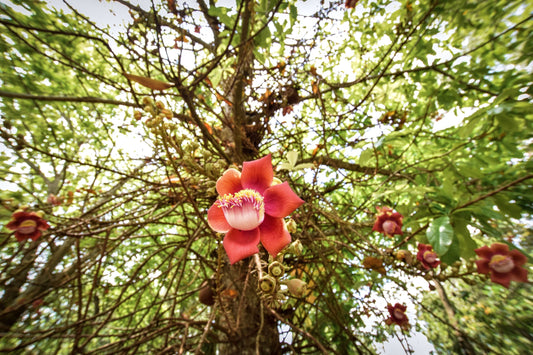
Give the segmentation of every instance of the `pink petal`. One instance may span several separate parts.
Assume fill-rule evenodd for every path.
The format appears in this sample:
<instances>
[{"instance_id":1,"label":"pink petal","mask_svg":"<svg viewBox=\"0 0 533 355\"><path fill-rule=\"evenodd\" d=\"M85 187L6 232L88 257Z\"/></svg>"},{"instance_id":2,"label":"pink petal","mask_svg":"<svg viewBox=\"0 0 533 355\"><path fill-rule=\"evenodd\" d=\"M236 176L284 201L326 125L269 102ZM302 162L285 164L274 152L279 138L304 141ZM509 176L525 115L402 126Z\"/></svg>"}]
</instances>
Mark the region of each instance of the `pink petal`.
<instances>
[{"instance_id":1,"label":"pink petal","mask_svg":"<svg viewBox=\"0 0 533 355\"><path fill-rule=\"evenodd\" d=\"M221 233L225 233L230 231L231 227L228 223L221 208L218 207L218 200L209 208L208 213L208 223L211 228L215 231Z\"/></svg>"},{"instance_id":2,"label":"pink petal","mask_svg":"<svg viewBox=\"0 0 533 355\"><path fill-rule=\"evenodd\" d=\"M228 194L233 194L243 189L241 183L241 173L235 169L231 168L224 172L222 176L217 180L216 185L216 189L219 195L222 196Z\"/></svg>"},{"instance_id":3,"label":"pink petal","mask_svg":"<svg viewBox=\"0 0 533 355\"><path fill-rule=\"evenodd\" d=\"M291 242L291 237L284 224L283 219L279 218L275 218L265 214L265 218L263 222L259 227L260 231L260 235L261 243L269 253L271 255L274 257L286 246Z\"/></svg>"},{"instance_id":4,"label":"pink petal","mask_svg":"<svg viewBox=\"0 0 533 355\"><path fill-rule=\"evenodd\" d=\"M235 229L231 229L224 238L223 245L228 256L231 264L233 264L254 254L260 252L257 246L260 240L260 233L258 228L250 231L242 231Z\"/></svg>"},{"instance_id":5,"label":"pink petal","mask_svg":"<svg viewBox=\"0 0 533 355\"><path fill-rule=\"evenodd\" d=\"M502 274L504 273L500 273L493 271L491 274L491 281L499 284L507 288L509 288L509 286L511 279L511 275L508 273Z\"/></svg>"},{"instance_id":6,"label":"pink petal","mask_svg":"<svg viewBox=\"0 0 533 355\"><path fill-rule=\"evenodd\" d=\"M252 189L262 194L272 183L274 175L271 160L271 156L270 154L260 159L243 163L243 166L241 178L241 182L242 186L246 189Z\"/></svg>"},{"instance_id":7,"label":"pink petal","mask_svg":"<svg viewBox=\"0 0 533 355\"><path fill-rule=\"evenodd\" d=\"M519 251L515 249L509 252L509 256L512 258L515 265L516 266L520 266L524 265L527 261L527 257Z\"/></svg>"},{"instance_id":8,"label":"pink petal","mask_svg":"<svg viewBox=\"0 0 533 355\"><path fill-rule=\"evenodd\" d=\"M265 212L273 217L281 218L287 216L304 203L304 201L297 196L290 187L286 181L285 183L275 185L268 188L264 193Z\"/></svg>"},{"instance_id":9,"label":"pink petal","mask_svg":"<svg viewBox=\"0 0 533 355\"><path fill-rule=\"evenodd\" d=\"M489 264L489 260L484 258L485 259L476 260L475 262L477 266L478 273L485 274L489 273L491 269L490 270Z\"/></svg>"},{"instance_id":10,"label":"pink petal","mask_svg":"<svg viewBox=\"0 0 533 355\"><path fill-rule=\"evenodd\" d=\"M522 282L528 282L528 276L527 278L528 272L526 269L519 267L515 267L510 273L511 275L511 279L515 281Z\"/></svg>"}]
</instances>

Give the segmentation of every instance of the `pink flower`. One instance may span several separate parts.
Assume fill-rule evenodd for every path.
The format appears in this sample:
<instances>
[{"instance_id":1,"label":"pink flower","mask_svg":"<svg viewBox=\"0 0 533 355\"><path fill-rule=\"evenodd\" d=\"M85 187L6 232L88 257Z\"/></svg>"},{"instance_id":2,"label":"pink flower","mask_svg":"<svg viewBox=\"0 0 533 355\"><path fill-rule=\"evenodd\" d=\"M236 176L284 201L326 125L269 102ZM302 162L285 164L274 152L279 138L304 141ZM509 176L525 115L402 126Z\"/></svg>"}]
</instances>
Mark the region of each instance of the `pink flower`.
<instances>
[{"instance_id":1,"label":"pink flower","mask_svg":"<svg viewBox=\"0 0 533 355\"><path fill-rule=\"evenodd\" d=\"M19 210L13 213L11 221L5 227L11 230L15 230L15 235L16 239L20 242L24 240L29 239L35 240L39 238L43 232L40 232L49 228L48 222L41 217L40 213L32 212L27 212Z\"/></svg>"},{"instance_id":2,"label":"pink flower","mask_svg":"<svg viewBox=\"0 0 533 355\"><path fill-rule=\"evenodd\" d=\"M418 249L417 258L422 264L425 269L435 268L437 266L442 262L438 259L438 255L434 252L432 246L427 244L420 244L422 243L418 244Z\"/></svg>"},{"instance_id":3,"label":"pink flower","mask_svg":"<svg viewBox=\"0 0 533 355\"><path fill-rule=\"evenodd\" d=\"M378 232L383 233L387 236L391 237L395 234L402 235L403 233L401 229L402 225L403 216L398 212L394 212L391 208L387 207L379 208L381 207L376 207L379 213L376 217L376 220L372 230Z\"/></svg>"},{"instance_id":4,"label":"pink flower","mask_svg":"<svg viewBox=\"0 0 533 355\"><path fill-rule=\"evenodd\" d=\"M390 316L385 322L387 325L396 324L405 329L409 327L408 319L405 313L406 309L406 306L399 303L396 303L393 307L390 303L387 306Z\"/></svg>"},{"instance_id":5,"label":"pink flower","mask_svg":"<svg viewBox=\"0 0 533 355\"><path fill-rule=\"evenodd\" d=\"M208 209L208 224L215 232L226 233L223 244L231 264L235 263L258 252L259 241L274 258L292 239L286 227L283 219L304 203L292 190L287 183L273 184L274 177L270 154L260 159L243 163L242 173L234 169L227 169L216 183L216 189L219 195L218 200Z\"/></svg>"},{"instance_id":6,"label":"pink flower","mask_svg":"<svg viewBox=\"0 0 533 355\"><path fill-rule=\"evenodd\" d=\"M527 275L528 271L522 267L527 261L527 257L517 250L513 250L509 251L508 245L500 243L493 243L490 247L484 246L475 250L475 253L482 259L476 260L478 272L482 274L486 274L490 273L492 281L508 288L511 280L521 282L528 282Z\"/></svg>"}]
</instances>

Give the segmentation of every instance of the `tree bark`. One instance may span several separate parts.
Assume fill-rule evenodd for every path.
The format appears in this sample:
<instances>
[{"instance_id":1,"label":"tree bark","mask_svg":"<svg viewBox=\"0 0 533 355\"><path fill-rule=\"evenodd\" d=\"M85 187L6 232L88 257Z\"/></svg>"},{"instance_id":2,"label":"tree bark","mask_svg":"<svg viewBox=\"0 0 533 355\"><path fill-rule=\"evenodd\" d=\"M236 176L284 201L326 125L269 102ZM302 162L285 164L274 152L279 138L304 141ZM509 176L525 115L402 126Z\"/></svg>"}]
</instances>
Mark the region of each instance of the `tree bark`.
<instances>
[{"instance_id":1,"label":"tree bark","mask_svg":"<svg viewBox=\"0 0 533 355\"><path fill-rule=\"evenodd\" d=\"M241 355L256 354L281 354L277 321L262 305L258 290L258 274L254 270L253 262L246 259L233 265L226 264L224 267L218 294L218 298L221 305L219 312L218 320L223 327L228 330L219 346L220 354L237 354ZM239 295L235 297L230 297L235 290Z\"/></svg>"}]
</instances>

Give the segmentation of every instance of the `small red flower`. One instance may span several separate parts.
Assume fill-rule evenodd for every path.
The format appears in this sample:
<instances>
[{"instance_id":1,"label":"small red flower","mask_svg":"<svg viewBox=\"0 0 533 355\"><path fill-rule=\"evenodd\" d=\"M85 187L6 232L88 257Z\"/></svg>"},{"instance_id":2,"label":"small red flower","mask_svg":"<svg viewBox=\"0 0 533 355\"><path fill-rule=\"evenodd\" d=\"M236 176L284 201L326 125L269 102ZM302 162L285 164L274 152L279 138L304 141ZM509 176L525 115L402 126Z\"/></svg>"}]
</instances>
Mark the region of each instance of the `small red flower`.
<instances>
[{"instance_id":1,"label":"small red flower","mask_svg":"<svg viewBox=\"0 0 533 355\"><path fill-rule=\"evenodd\" d=\"M420 244L422 243L418 244L418 249L417 258L422 264L425 269L435 268L437 266L442 262L438 259L438 255L434 252L432 246L428 244Z\"/></svg>"},{"instance_id":2,"label":"small red flower","mask_svg":"<svg viewBox=\"0 0 533 355\"><path fill-rule=\"evenodd\" d=\"M513 250L509 251L508 245L500 243L493 243L490 247L484 246L475 250L475 252L481 259L475 261L477 265L478 272L482 274L486 274L490 273L492 281L508 288L511 281L528 282L528 278L527 277L528 271L522 267L527 261L527 257L517 250Z\"/></svg>"},{"instance_id":3,"label":"small red flower","mask_svg":"<svg viewBox=\"0 0 533 355\"><path fill-rule=\"evenodd\" d=\"M399 303L396 303L393 307L390 303L387 306L390 316L385 322L387 325L396 324L400 326L401 328L405 329L409 327L408 319L405 313L406 309L406 306Z\"/></svg>"},{"instance_id":4,"label":"small red flower","mask_svg":"<svg viewBox=\"0 0 533 355\"><path fill-rule=\"evenodd\" d=\"M41 213L35 212L27 212L20 210L13 213L11 221L5 227L9 229L15 231L15 235L16 239L20 242L24 240L29 239L36 240L41 236L42 232L50 227L47 222L47 221L43 219Z\"/></svg>"},{"instance_id":5,"label":"small red flower","mask_svg":"<svg viewBox=\"0 0 533 355\"><path fill-rule=\"evenodd\" d=\"M386 207L375 207L378 211L378 215L376 216L376 220L372 230L378 232L383 233L387 236L391 237L395 234L402 235L403 233L401 229L402 227L403 216L397 212L393 212L392 208Z\"/></svg>"},{"instance_id":6,"label":"small red flower","mask_svg":"<svg viewBox=\"0 0 533 355\"><path fill-rule=\"evenodd\" d=\"M216 189L220 196L208 211L208 225L217 232L226 234L223 241L223 245L228 256L231 264L235 263L258 252L259 241L274 258L286 245L290 244L291 238L283 219L304 203L292 190L287 182L275 184L271 156L268 155L260 159L243 163L242 173L234 169L227 169L216 183Z\"/></svg>"}]
</instances>

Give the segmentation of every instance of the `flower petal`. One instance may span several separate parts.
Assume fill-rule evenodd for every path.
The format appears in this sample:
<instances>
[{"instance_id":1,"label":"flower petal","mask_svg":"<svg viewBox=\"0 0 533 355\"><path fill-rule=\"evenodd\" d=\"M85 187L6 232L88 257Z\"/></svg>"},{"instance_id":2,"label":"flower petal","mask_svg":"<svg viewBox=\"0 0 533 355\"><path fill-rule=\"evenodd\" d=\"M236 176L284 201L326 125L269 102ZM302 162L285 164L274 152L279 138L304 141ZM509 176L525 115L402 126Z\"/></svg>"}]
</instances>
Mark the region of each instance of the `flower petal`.
<instances>
[{"instance_id":1,"label":"flower petal","mask_svg":"<svg viewBox=\"0 0 533 355\"><path fill-rule=\"evenodd\" d=\"M499 243L495 243L493 244L492 244L490 248L491 248L492 252L495 254L507 255L509 252L509 248L507 244Z\"/></svg>"},{"instance_id":2,"label":"flower petal","mask_svg":"<svg viewBox=\"0 0 533 355\"><path fill-rule=\"evenodd\" d=\"M37 222L37 226L38 230L42 231L45 230L46 230L51 227L50 226L44 219L39 219Z\"/></svg>"},{"instance_id":3,"label":"flower petal","mask_svg":"<svg viewBox=\"0 0 533 355\"><path fill-rule=\"evenodd\" d=\"M527 261L527 257L519 251L515 249L513 250L511 250L508 255L512 258L515 266L520 266L524 265Z\"/></svg>"},{"instance_id":4,"label":"flower petal","mask_svg":"<svg viewBox=\"0 0 533 355\"><path fill-rule=\"evenodd\" d=\"M282 218L287 216L304 203L304 201L297 196L290 187L287 182L269 187L264 193L265 212L272 217Z\"/></svg>"},{"instance_id":5,"label":"flower petal","mask_svg":"<svg viewBox=\"0 0 533 355\"><path fill-rule=\"evenodd\" d=\"M270 154L260 159L243 163L243 166L241 178L241 183L244 189L252 189L262 194L267 188L271 186L273 179L274 175L271 160L271 156Z\"/></svg>"},{"instance_id":6,"label":"flower petal","mask_svg":"<svg viewBox=\"0 0 533 355\"><path fill-rule=\"evenodd\" d=\"M40 230L37 230L31 234L27 236L27 238L32 240L34 241L38 239L42 234Z\"/></svg>"},{"instance_id":7,"label":"flower petal","mask_svg":"<svg viewBox=\"0 0 533 355\"><path fill-rule=\"evenodd\" d=\"M484 258L483 259L477 260L475 262L477 266L478 273L485 274L489 273L491 269L490 270L489 264L489 260Z\"/></svg>"},{"instance_id":8,"label":"flower petal","mask_svg":"<svg viewBox=\"0 0 533 355\"><path fill-rule=\"evenodd\" d=\"M218 205L218 200L209 208L208 213L208 223L211 228L215 231L221 233L225 233L230 231L231 227L226 220L222 209Z\"/></svg>"},{"instance_id":9,"label":"flower petal","mask_svg":"<svg viewBox=\"0 0 533 355\"><path fill-rule=\"evenodd\" d=\"M508 273L500 273L496 272L493 270L491 274L491 281L499 284L509 289L509 285L511 280L511 275Z\"/></svg>"},{"instance_id":10,"label":"flower petal","mask_svg":"<svg viewBox=\"0 0 533 355\"><path fill-rule=\"evenodd\" d=\"M228 256L231 264L235 263L254 254L260 252L257 246L260 240L260 236L259 229L255 229L250 231L242 231L235 229L231 229L224 238L223 245Z\"/></svg>"},{"instance_id":11,"label":"flower petal","mask_svg":"<svg viewBox=\"0 0 533 355\"><path fill-rule=\"evenodd\" d=\"M527 278L528 272L526 269L519 267L515 267L510 273L511 275L511 279L515 281L522 282L528 282L528 276Z\"/></svg>"},{"instance_id":12,"label":"flower petal","mask_svg":"<svg viewBox=\"0 0 533 355\"><path fill-rule=\"evenodd\" d=\"M491 249L487 246L484 246L474 250L477 255L482 258L490 260L493 255L493 253Z\"/></svg>"},{"instance_id":13,"label":"flower petal","mask_svg":"<svg viewBox=\"0 0 533 355\"><path fill-rule=\"evenodd\" d=\"M291 242L291 237L285 226L283 219L279 218L275 218L265 214L265 218L263 222L259 227L260 231L260 235L261 243L269 253L271 255L274 257L286 246Z\"/></svg>"},{"instance_id":14,"label":"flower petal","mask_svg":"<svg viewBox=\"0 0 533 355\"><path fill-rule=\"evenodd\" d=\"M217 180L216 185L216 189L219 195L222 196L228 194L233 194L243 189L241 183L241 174L237 169L230 168L224 172L222 176Z\"/></svg>"}]
</instances>

